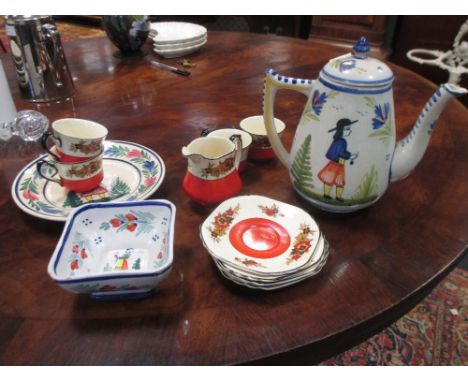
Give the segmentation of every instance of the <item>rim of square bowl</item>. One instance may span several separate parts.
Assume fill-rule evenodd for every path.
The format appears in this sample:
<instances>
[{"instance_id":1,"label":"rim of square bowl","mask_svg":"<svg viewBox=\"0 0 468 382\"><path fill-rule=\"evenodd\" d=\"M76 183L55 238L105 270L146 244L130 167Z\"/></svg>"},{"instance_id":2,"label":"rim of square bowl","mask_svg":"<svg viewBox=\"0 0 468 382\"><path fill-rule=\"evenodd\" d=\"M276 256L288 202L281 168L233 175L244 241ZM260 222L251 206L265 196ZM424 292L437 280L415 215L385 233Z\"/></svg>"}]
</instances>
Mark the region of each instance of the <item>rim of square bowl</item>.
<instances>
[{"instance_id":1,"label":"rim of square bowl","mask_svg":"<svg viewBox=\"0 0 468 382\"><path fill-rule=\"evenodd\" d=\"M160 275L167 271L172 267L173 259L173 247L176 211L176 206L168 200L164 199L152 199L154 200L131 201L107 203L94 203L81 206L72 211L68 217L60 238L52 256L49 261L47 270L50 277L58 283L65 284L69 284L84 281L93 281L117 279L133 278L152 277ZM169 243L168 241L169 255L167 261L159 268L154 271L132 271L131 273L121 274L119 270L115 273L108 273L105 275L97 275L96 273L85 276L80 276L75 278L65 277L61 277L57 275L56 270L65 243L72 228L74 222L78 215L85 211L92 209L107 208L129 206L138 206L140 205L156 205L165 206L169 208L171 212L171 220L169 226Z\"/></svg>"}]
</instances>

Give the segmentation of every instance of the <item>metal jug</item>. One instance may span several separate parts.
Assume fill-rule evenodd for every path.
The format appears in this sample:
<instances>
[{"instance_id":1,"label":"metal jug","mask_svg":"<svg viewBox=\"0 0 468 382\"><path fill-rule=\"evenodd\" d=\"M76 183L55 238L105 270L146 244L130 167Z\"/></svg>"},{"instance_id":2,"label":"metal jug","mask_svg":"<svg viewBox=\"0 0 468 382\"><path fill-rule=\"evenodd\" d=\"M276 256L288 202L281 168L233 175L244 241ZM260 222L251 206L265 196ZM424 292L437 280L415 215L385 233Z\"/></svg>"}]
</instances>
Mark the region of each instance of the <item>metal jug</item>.
<instances>
[{"instance_id":1,"label":"metal jug","mask_svg":"<svg viewBox=\"0 0 468 382\"><path fill-rule=\"evenodd\" d=\"M48 102L70 97L74 92L73 82L63 50L59 33L51 16L28 16L15 15L6 17L6 32L10 39L11 50L22 98L27 101L34 102Z\"/></svg>"}]
</instances>

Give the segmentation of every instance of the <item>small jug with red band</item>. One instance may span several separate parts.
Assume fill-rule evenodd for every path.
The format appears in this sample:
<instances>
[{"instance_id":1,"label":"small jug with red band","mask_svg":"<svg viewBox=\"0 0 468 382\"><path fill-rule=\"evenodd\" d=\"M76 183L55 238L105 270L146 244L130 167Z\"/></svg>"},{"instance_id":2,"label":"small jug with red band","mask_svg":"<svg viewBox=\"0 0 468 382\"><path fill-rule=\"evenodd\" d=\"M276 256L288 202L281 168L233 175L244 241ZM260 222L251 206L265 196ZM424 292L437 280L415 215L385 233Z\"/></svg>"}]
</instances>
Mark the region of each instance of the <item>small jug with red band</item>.
<instances>
[{"instance_id":1,"label":"small jug with red band","mask_svg":"<svg viewBox=\"0 0 468 382\"><path fill-rule=\"evenodd\" d=\"M237 194L240 190L242 186L242 182L238 172L239 164L241 159L242 143L240 135L234 135L228 138L212 136L196 138L189 145L182 147L182 155L188 159L188 167L183 182L183 189L188 196L193 200L202 204L207 204L218 203Z\"/></svg>"}]
</instances>

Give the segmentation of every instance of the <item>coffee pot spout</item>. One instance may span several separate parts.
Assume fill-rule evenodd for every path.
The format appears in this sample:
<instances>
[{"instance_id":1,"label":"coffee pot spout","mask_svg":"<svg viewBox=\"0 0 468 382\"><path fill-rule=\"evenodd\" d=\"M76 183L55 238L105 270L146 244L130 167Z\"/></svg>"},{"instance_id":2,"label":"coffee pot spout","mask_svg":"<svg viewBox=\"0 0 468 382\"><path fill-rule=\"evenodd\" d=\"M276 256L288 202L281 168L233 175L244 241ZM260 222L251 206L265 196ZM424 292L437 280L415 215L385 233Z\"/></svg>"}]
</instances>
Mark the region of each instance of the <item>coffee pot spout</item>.
<instances>
[{"instance_id":1,"label":"coffee pot spout","mask_svg":"<svg viewBox=\"0 0 468 382\"><path fill-rule=\"evenodd\" d=\"M416 166L422 158L427 147L432 133L436 125L439 116L447 104L452 98L466 94L468 90L454 84L447 83L440 86L431 97L424 107L412 129L408 135L397 143L395 149L391 167L390 181L396 181L405 178Z\"/></svg>"}]
</instances>

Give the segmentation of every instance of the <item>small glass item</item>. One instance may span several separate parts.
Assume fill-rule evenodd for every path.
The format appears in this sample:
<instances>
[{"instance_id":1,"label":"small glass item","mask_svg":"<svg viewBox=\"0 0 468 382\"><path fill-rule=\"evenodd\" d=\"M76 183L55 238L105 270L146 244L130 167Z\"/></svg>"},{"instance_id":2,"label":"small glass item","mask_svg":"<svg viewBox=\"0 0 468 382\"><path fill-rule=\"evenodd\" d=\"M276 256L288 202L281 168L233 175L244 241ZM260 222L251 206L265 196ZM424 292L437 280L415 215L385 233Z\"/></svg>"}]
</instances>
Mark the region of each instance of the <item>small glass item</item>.
<instances>
[{"instance_id":1,"label":"small glass item","mask_svg":"<svg viewBox=\"0 0 468 382\"><path fill-rule=\"evenodd\" d=\"M0 139L5 140L10 139L12 135L18 136L25 141L37 141L47 130L49 125L49 121L45 115L37 111L31 110L24 110L17 113L14 120L9 123L3 123L0 127Z\"/></svg>"}]
</instances>

